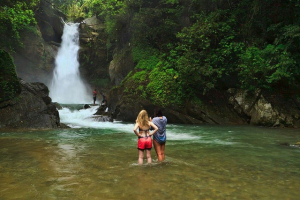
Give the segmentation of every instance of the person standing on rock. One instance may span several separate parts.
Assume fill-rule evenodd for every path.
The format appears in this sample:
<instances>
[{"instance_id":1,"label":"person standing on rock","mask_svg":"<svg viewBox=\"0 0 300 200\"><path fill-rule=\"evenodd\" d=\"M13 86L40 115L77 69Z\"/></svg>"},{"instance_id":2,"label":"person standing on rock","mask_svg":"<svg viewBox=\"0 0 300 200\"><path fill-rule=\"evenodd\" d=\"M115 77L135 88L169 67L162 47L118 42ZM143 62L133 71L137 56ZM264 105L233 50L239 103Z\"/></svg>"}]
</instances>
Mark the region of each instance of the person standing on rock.
<instances>
[{"instance_id":1,"label":"person standing on rock","mask_svg":"<svg viewBox=\"0 0 300 200\"><path fill-rule=\"evenodd\" d=\"M102 103L100 104L105 105L106 103L106 98L105 94L101 92L102 98Z\"/></svg>"},{"instance_id":2,"label":"person standing on rock","mask_svg":"<svg viewBox=\"0 0 300 200\"><path fill-rule=\"evenodd\" d=\"M97 92L95 88L93 92L93 97L94 105L95 105L97 94Z\"/></svg>"},{"instance_id":3,"label":"person standing on rock","mask_svg":"<svg viewBox=\"0 0 300 200\"><path fill-rule=\"evenodd\" d=\"M153 143L158 159L160 162L165 160L165 150L166 136L166 132L167 118L164 116L163 115L161 110L159 109L155 109L154 112L154 117L152 120L150 117L150 121L151 121L158 127L158 131L153 135Z\"/></svg>"},{"instance_id":4,"label":"person standing on rock","mask_svg":"<svg viewBox=\"0 0 300 200\"><path fill-rule=\"evenodd\" d=\"M157 132L158 131L158 127L156 125L149 121L148 114L146 110L142 110L138 115L137 120L136 118L136 123L133 130L134 132L138 137L138 153L139 151L138 163L139 165L143 164L144 153L145 149L146 151L147 160L148 164L152 162L151 156L152 142L151 136ZM152 133L150 133L150 127L152 127L154 129Z\"/></svg>"}]
</instances>

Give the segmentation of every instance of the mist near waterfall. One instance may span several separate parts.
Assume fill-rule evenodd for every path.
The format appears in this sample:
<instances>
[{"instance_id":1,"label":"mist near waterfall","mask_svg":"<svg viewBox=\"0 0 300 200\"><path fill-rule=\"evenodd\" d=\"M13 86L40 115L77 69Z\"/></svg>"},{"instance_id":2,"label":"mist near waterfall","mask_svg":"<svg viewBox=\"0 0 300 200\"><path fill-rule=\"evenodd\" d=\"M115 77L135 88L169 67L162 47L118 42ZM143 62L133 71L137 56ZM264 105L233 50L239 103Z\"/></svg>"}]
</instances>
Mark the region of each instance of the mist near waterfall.
<instances>
[{"instance_id":1,"label":"mist near waterfall","mask_svg":"<svg viewBox=\"0 0 300 200\"><path fill-rule=\"evenodd\" d=\"M90 87L86 84L85 84L80 75L79 68L78 56L79 46L79 32L78 28L80 23L65 23L62 38L62 42L55 60L55 68L53 72L53 78L51 83L49 87L50 92L49 95L53 100L51 101L66 104L77 104L92 103L92 91Z\"/></svg>"}]
</instances>

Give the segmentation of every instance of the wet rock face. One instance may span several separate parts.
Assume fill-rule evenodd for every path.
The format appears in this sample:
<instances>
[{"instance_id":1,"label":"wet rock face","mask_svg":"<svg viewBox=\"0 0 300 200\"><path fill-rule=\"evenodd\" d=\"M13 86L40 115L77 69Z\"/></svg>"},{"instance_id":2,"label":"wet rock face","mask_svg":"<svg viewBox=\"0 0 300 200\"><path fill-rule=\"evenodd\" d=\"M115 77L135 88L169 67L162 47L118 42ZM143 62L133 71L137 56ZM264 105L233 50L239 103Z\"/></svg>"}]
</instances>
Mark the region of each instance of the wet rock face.
<instances>
[{"instance_id":1,"label":"wet rock face","mask_svg":"<svg viewBox=\"0 0 300 200\"><path fill-rule=\"evenodd\" d=\"M21 81L21 94L16 98L0 103L0 110L1 113L0 118L0 127L17 128L32 128L36 129L47 128L56 128L60 127L59 114L55 106L52 102L50 97L48 96L49 92L47 87L42 83L28 83L22 80Z\"/></svg>"},{"instance_id":2,"label":"wet rock face","mask_svg":"<svg viewBox=\"0 0 300 200\"><path fill-rule=\"evenodd\" d=\"M249 123L256 125L261 125L270 126L275 125L276 122L279 116L278 112L273 108L271 104L264 99L263 96L255 103L255 104L252 110L251 111L251 122Z\"/></svg>"},{"instance_id":3,"label":"wet rock face","mask_svg":"<svg viewBox=\"0 0 300 200\"><path fill-rule=\"evenodd\" d=\"M61 41L61 37L63 33L64 23L63 25L62 19L63 21L66 17L64 14L52 7L52 5L48 2L50 1L41 0L38 8L35 12L37 22L43 37L45 41L52 41L60 43Z\"/></svg>"},{"instance_id":4,"label":"wet rock face","mask_svg":"<svg viewBox=\"0 0 300 200\"><path fill-rule=\"evenodd\" d=\"M121 82L127 75L130 71L134 69L134 63L132 57L130 53L130 48L124 48L119 52L114 55L113 59L110 63L109 68L109 74L111 82L115 85L119 85Z\"/></svg>"},{"instance_id":5,"label":"wet rock face","mask_svg":"<svg viewBox=\"0 0 300 200\"><path fill-rule=\"evenodd\" d=\"M107 111L107 108L109 108L105 105L100 105L99 108L98 108L96 113L93 114L95 115L91 117L93 120L101 122L111 122L113 121L113 117L110 112Z\"/></svg>"},{"instance_id":6,"label":"wet rock face","mask_svg":"<svg viewBox=\"0 0 300 200\"><path fill-rule=\"evenodd\" d=\"M6 52L2 50L0 50L0 69L1 73L0 78L0 102L2 102L13 98L20 94L21 90L21 87L18 79L16 73L15 67L12 60L11 56Z\"/></svg>"},{"instance_id":7,"label":"wet rock face","mask_svg":"<svg viewBox=\"0 0 300 200\"><path fill-rule=\"evenodd\" d=\"M234 108L235 112L237 112L240 116L244 115L250 119L249 123L253 125L269 126L278 127L276 126L287 127L299 127L299 121L300 109L298 99L289 97L291 98L286 99L283 95L274 93L271 94L265 91L257 90L253 93L250 93L244 90L229 90L230 95L229 102Z\"/></svg>"},{"instance_id":8,"label":"wet rock face","mask_svg":"<svg viewBox=\"0 0 300 200\"><path fill-rule=\"evenodd\" d=\"M34 27L31 27L31 29L25 29L21 31L20 35L24 48L16 47L15 51L12 55L14 59L14 63L16 66L18 76L28 82L42 82L48 84L52 77L52 71L55 65L55 58L60 44L64 26L62 19L66 19L65 18L64 14L53 8L51 4L48 1L42 0L35 11L35 18L38 24Z\"/></svg>"},{"instance_id":9,"label":"wet rock face","mask_svg":"<svg viewBox=\"0 0 300 200\"><path fill-rule=\"evenodd\" d=\"M183 107L179 107L173 106L162 109L165 116L167 116L169 123L199 124L203 123L210 124L247 124L271 127L291 127L300 128L300 102L295 98L286 99L281 94L271 94L258 90L254 92L250 92L243 90L231 89L227 91L212 91L201 97L201 105L191 101L187 101ZM138 96L130 99L123 95L122 88L112 90L109 96L109 106L113 113L114 118L123 121L134 121L139 111L143 109L147 110L150 117L155 106L150 101L139 99Z\"/></svg>"},{"instance_id":10,"label":"wet rock face","mask_svg":"<svg viewBox=\"0 0 300 200\"><path fill-rule=\"evenodd\" d=\"M88 104L85 104L83 108L86 109L91 108Z\"/></svg>"},{"instance_id":11,"label":"wet rock face","mask_svg":"<svg viewBox=\"0 0 300 200\"><path fill-rule=\"evenodd\" d=\"M110 47L107 46L107 40L108 36L105 28L104 22L100 20L95 17L90 18L82 19L79 27L79 36L80 48L79 52L80 72L83 78L89 82L91 86L99 91L107 92L111 87L109 79L109 74L108 69L109 63L111 59L111 53Z\"/></svg>"}]
</instances>

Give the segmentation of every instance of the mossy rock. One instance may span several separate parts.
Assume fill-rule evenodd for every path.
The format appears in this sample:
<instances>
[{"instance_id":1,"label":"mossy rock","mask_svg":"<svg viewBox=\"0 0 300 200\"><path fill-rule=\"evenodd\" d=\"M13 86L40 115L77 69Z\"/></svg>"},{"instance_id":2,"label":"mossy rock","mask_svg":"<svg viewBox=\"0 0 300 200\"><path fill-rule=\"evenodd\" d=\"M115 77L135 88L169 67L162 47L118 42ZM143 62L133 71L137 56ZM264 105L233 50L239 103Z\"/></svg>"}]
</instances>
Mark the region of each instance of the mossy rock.
<instances>
[{"instance_id":1,"label":"mossy rock","mask_svg":"<svg viewBox=\"0 0 300 200\"><path fill-rule=\"evenodd\" d=\"M45 41L52 41L54 39L55 35L55 33L52 26L46 21L41 21L40 24L40 28L42 33L43 33L42 35Z\"/></svg>"},{"instance_id":2,"label":"mossy rock","mask_svg":"<svg viewBox=\"0 0 300 200\"><path fill-rule=\"evenodd\" d=\"M21 93L21 88L20 83L17 76L15 66L13 63L12 57L6 51L2 50L0 50L0 73L1 71L0 78L0 102L2 102L14 98Z\"/></svg>"}]
</instances>

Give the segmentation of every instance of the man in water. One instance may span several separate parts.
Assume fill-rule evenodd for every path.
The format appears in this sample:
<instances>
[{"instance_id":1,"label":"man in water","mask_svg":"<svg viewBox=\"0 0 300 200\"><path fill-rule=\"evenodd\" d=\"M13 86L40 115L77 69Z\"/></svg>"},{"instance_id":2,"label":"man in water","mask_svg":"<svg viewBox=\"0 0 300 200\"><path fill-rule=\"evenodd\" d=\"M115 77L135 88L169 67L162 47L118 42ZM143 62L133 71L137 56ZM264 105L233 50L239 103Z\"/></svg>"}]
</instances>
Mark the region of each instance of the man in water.
<instances>
[{"instance_id":1,"label":"man in water","mask_svg":"<svg viewBox=\"0 0 300 200\"><path fill-rule=\"evenodd\" d=\"M94 89L93 94L94 105L95 105L97 93L96 89Z\"/></svg>"}]
</instances>

